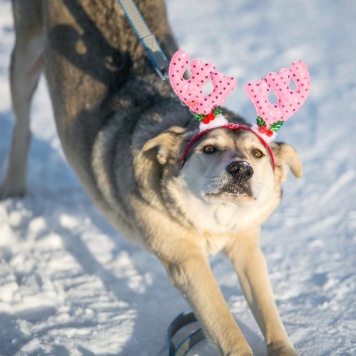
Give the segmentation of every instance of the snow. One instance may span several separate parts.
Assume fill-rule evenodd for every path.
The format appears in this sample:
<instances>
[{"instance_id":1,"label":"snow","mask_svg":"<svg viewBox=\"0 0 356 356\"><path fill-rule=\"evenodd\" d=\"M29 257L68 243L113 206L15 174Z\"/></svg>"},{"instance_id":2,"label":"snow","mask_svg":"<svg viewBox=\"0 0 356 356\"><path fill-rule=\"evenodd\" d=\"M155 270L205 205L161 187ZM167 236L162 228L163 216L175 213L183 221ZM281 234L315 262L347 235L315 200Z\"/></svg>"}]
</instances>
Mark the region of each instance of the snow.
<instances>
[{"instance_id":1,"label":"snow","mask_svg":"<svg viewBox=\"0 0 356 356\"><path fill-rule=\"evenodd\" d=\"M242 88L247 81L256 81L268 73L290 65L293 61L301 59L309 66L312 82L311 93L305 105L281 130L278 139L291 143L301 155L304 166L304 176L300 181L290 176L285 185L283 203L264 226L261 241L267 260L279 310L291 339L300 355L356 355L356 349L356 257L356 143L354 135L356 127L356 1L302 0L253 2L245 0L168 1L168 6L170 21L180 44L191 56L214 62L219 70L238 79L238 86L226 102L226 106L252 119L255 115L253 106ZM163 268L155 258L129 244L103 219L92 205L65 161L54 126L49 100L43 80L33 102L32 115L33 140L29 159L28 194L24 199L10 199L0 202L0 355L167 355L166 329L177 314L188 308L186 302L168 282ZM8 64L14 37L10 0L0 0L0 173L4 172L13 124L8 83ZM232 268L222 255L211 258L212 267L231 310L257 356L265 354L262 337L242 295ZM205 340L189 354L216 355L215 350Z\"/></svg>"}]
</instances>

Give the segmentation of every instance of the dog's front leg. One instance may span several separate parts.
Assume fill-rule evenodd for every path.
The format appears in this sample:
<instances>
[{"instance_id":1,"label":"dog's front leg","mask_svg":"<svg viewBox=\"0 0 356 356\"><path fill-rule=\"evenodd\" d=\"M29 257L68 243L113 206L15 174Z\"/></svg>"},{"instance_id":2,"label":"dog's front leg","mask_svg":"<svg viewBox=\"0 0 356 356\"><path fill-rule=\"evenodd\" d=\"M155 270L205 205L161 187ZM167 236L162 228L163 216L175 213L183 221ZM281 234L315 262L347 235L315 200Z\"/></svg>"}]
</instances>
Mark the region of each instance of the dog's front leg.
<instances>
[{"instance_id":1,"label":"dog's front leg","mask_svg":"<svg viewBox=\"0 0 356 356\"><path fill-rule=\"evenodd\" d=\"M226 254L232 262L237 272L242 289L246 299L257 322L264 336L268 349L268 355L282 355L287 356L297 355L290 341L280 318L274 299L271 285L269 280L265 258L259 246L259 236L260 230L257 228L239 235L228 244L225 249Z\"/></svg>"},{"instance_id":2,"label":"dog's front leg","mask_svg":"<svg viewBox=\"0 0 356 356\"><path fill-rule=\"evenodd\" d=\"M231 356L244 355L252 355L251 349L237 325L227 306L219 287L211 271L207 257L199 247L190 242L185 243L181 242L174 249L174 253L170 257L166 256L161 259L167 270L172 284L179 289L183 296L187 299L211 340L219 349L222 354Z\"/></svg>"}]
</instances>

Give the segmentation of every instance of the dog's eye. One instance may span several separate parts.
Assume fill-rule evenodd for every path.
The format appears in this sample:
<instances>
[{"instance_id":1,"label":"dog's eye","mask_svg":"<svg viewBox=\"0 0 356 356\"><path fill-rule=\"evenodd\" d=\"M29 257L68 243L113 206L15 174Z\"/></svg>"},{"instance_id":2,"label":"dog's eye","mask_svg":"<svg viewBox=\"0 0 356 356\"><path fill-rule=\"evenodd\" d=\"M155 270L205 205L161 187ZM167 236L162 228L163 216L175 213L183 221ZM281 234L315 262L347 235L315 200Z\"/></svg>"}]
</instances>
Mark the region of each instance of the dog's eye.
<instances>
[{"instance_id":1,"label":"dog's eye","mask_svg":"<svg viewBox=\"0 0 356 356\"><path fill-rule=\"evenodd\" d=\"M204 153L209 154L213 153L217 150L216 149L213 145L208 145L204 147L203 150Z\"/></svg>"},{"instance_id":2,"label":"dog's eye","mask_svg":"<svg viewBox=\"0 0 356 356\"><path fill-rule=\"evenodd\" d=\"M264 154L258 149L253 149L252 151L252 155L256 158L260 158L264 156Z\"/></svg>"}]
</instances>

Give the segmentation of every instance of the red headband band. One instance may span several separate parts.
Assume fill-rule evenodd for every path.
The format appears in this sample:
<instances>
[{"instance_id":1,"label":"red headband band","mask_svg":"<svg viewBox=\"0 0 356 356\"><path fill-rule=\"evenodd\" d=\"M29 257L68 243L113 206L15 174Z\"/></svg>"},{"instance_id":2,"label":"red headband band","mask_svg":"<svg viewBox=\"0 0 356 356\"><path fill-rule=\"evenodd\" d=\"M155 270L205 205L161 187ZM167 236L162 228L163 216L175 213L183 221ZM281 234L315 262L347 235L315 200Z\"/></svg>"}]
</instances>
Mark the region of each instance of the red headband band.
<instances>
[{"instance_id":1,"label":"red headband band","mask_svg":"<svg viewBox=\"0 0 356 356\"><path fill-rule=\"evenodd\" d=\"M204 130L196 134L188 143L182 155L181 160L183 166L184 164L186 159L189 151L193 144L203 136L207 133L216 128L226 128L232 130L243 130L251 132L256 135L256 136L267 150L270 156L273 170L275 170L275 161L273 153L271 148L267 142L248 126L239 125L239 124L228 123L228 124L221 126Z\"/></svg>"}]
</instances>

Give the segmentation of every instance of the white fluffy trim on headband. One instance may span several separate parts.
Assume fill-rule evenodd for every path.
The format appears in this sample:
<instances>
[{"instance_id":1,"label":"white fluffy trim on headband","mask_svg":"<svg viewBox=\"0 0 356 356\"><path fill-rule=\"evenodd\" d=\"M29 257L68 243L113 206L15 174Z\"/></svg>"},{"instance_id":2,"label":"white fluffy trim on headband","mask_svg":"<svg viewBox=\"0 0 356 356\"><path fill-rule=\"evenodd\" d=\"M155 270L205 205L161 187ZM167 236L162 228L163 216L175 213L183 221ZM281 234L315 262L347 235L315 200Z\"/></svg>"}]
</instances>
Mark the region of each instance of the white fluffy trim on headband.
<instances>
[{"instance_id":1,"label":"white fluffy trim on headband","mask_svg":"<svg viewBox=\"0 0 356 356\"><path fill-rule=\"evenodd\" d=\"M217 116L211 121L207 124L201 122L199 126L199 131L203 131L219 127L223 126L229 123L225 117L221 114L220 114Z\"/></svg>"}]
</instances>

